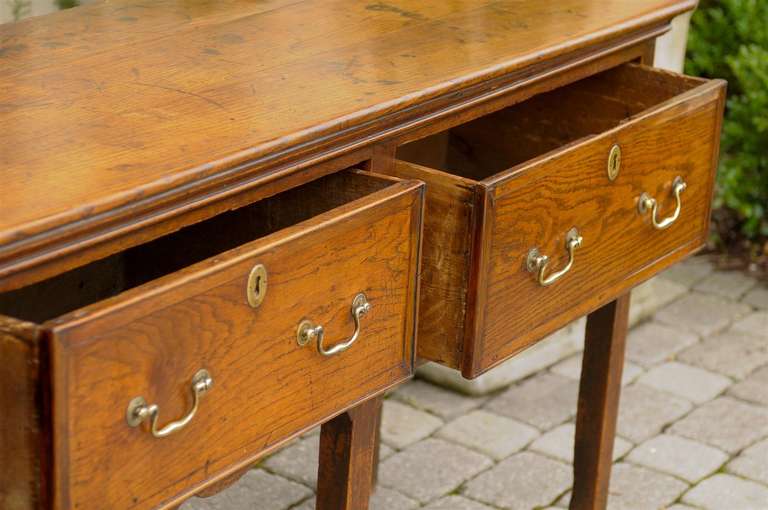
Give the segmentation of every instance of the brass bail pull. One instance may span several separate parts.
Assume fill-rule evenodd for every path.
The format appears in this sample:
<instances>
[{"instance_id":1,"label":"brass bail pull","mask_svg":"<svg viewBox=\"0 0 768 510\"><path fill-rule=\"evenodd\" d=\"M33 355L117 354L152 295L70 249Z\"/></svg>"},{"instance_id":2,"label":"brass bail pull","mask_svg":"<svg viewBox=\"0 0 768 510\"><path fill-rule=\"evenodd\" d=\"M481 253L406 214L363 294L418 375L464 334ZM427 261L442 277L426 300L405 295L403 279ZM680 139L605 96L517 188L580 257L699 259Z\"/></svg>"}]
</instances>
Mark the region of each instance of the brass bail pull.
<instances>
[{"instance_id":1,"label":"brass bail pull","mask_svg":"<svg viewBox=\"0 0 768 510\"><path fill-rule=\"evenodd\" d=\"M345 351L351 347L359 338L361 330L361 317L368 313L371 307L364 293L358 293L352 301L351 313L354 323L355 328L351 337L347 340L337 344L329 348L325 348L323 344L324 338L324 329L322 325L316 324L310 320L306 319L299 324L297 331L297 343L301 346L308 344L311 340L316 339L318 352L322 355L328 357Z\"/></svg>"},{"instance_id":2,"label":"brass bail pull","mask_svg":"<svg viewBox=\"0 0 768 510\"><path fill-rule=\"evenodd\" d=\"M538 248L533 248L529 251L526 262L526 266L529 272L534 273L538 282L542 286L548 286L555 283L570 271L574 263L575 254L575 250L581 247L583 240L582 236L578 232L576 228L572 228L567 234L566 239L566 249L569 255L569 259L566 265L560 270L547 275L547 270L550 260L548 256L541 254Z\"/></svg>"},{"instance_id":3,"label":"brass bail pull","mask_svg":"<svg viewBox=\"0 0 768 510\"><path fill-rule=\"evenodd\" d=\"M159 438L168 436L182 429L188 425L197 413L199 406L200 399L206 392L210 390L213 384L213 380L209 373L205 370L199 370L192 379L191 388L193 395L193 404L192 408L187 415L179 420L172 422L162 428L158 429L159 406L156 404L148 405L143 397L135 397L129 404L126 414L126 420L129 426L133 427L137 427L142 423L148 420L150 421L150 432L154 437Z\"/></svg>"},{"instance_id":4,"label":"brass bail pull","mask_svg":"<svg viewBox=\"0 0 768 510\"><path fill-rule=\"evenodd\" d=\"M678 218L680 214L682 206L681 201L681 193L686 189L687 185L681 177L677 175L672 184L672 191L676 200L676 207L674 213L670 216L662 220L658 220L658 204L657 200L651 197L645 192L639 197L638 206L638 212L642 215L651 210L651 221L654 228L660 230L666 229L674 223Z\"/></svg>"}]
</instances>

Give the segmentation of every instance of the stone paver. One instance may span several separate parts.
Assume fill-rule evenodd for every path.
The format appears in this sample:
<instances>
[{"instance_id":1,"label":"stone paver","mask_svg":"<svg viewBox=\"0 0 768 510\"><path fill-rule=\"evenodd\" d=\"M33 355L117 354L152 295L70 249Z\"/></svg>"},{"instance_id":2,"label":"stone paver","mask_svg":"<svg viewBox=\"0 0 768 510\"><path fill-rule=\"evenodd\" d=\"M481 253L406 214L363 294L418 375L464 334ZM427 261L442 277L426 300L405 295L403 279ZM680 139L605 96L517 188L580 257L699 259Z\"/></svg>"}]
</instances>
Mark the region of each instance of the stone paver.
<instances>
[{"instance_id":1,"label":"stone paver","mask_svg":"<svg viewBox=\"0 0 768 510\"><path fill-rule=\"evenodd\" d=\"M270 457L263 463L263 467L271 472L313 488L317 486L317 463L319 451L319 435L314 435L300 440L283 449Z\"/></svg>"},{"instance_id":2,"label":"stone paver","mask_svg":"<svg viewBox=\"0 0 768 510\"><path fill-rule=\"evenodd\" d=\"M752 445L743 451L742 453L747 455L768 459L768 437Z\"/></svg>"},{"instance_id":3,"label":"stone paver","mask_svg":"<svg viewBox=\"0 0 768 510\"><path fill-rule=\"evenodd\" d=\"M745 403L729 397L721 397L696 409L683 419L674 424L670 429L672 433L684 436L719 448L730 453L735 453L764 437L768 435L768 409Z\"/></svg>"},{"instance_id":4,"label":"stone paver","mask_svg":"<svg viewBox=\"0 0 768 510\"><path fill-rule=\"evenodd\" d=\"M551 504L565 491L569 488L572 482L571 468L565 464L534 453L521 452L503 461L487 472L483 473L467 483L463 492L469 497L495 506L513 510L526 510Z\"/></svg>"},{"instance_id":5,"label":"stone paver","mask_svg":"<svg viewBox=\"0 0 768 510\"><path fill-rule=\"evenodd\" d=\"M759 309L768 309L768 287L761 283L759 286L753 289L744 296L741 301L746 304Z\"/></svg>"},{"instance_id":6,"label":"stone paver","mask_svg":"<svg viewBox=\"0 0 768 510\"><path fill-rule=\"evenodd\" d=\"M398 492L384 487L377 487L370 500L369 505L369 510L407 510L421 507L419 502L409 498ZM311 497L310 499L306 500L299 505L291 508L291 510L315 510L315 498ZM273 510L266 507L262 510ZM261 506L255 507L261 510Z\"/></svg>"},{"instance_id":7,"label":"stone paver","mask_svg":"<svg viewBox=\"0 0 768 510\"><path fill-rule=\"evenodd\" d=\"M442 420L430 414L390 399L384 401L383 408L381 431L382 442L396 449L401 449L427 437L444 424Z\"/></svg>"},{"instance_id":8,"label":"stone paver","mask_svg":"<svg viewBox=\"0 0 768 510\"><path fill-rule=\"evenodd\" d=\"M647 510L664 508L676 500L688 488L687 484L677 478L638 466L631 465L623 462L613 466L609 491L608 510Z\"/></svg>"},{"instance_id":9,"label":"stone paver","mask_svg":"<svg viewBox=\"0 0 768 510\"><path fill-rule=\"evenodd\" d=\"M693 405L688 401L640 384L634 384L623 389L620 399L619 415L617 429L619 435L636 443L641 442L659 433L663 427L685 415L692 409Z\"/></svg>"},{"instance_id":10,"label":"stone paver","mask_svg":"<svg viewBox=\"0 0 768 510\"><path fill-rule=\"evenodd\" d=\"M675 395L692 401L696 403L703 403L711 400L725 390L731 384L731 380L725 376L696 367L676 362L668 362L662 365L653 368L640 377L637 382Z\"/></svg>"},{"instance_id":11,"label":"stone paver","mask_svg":"<svg viewBox=\"0 0 768 510\"><path fill-rule=\"evenodd\" d=\"M466 448L438 439L429 438L387 458L380 466L379 481L382 485L396 490L423 503L429 502L451 492L468 479L482 471L491 467L493 463L489 458Z\"/></svg>"},{"instance_id":12,"label":"stone paver","mask_svg":"<svg viewBox=\"0 0 768 510\"><path fill-rule=\"evenodd\" d=\"M716 296L699 293L692 293L687 295L658 311L655 316L658 321L673 327L690 331L703 335L709 335L725 328L733 321L749 313L752 309L747 305L738 303Z\"/></svg>"},{"instance_id":13,"label":"stone paver","mask_svg":"<svg viewBox=\"0 0 768 510\"><path fill-rule=\"evenodd\" d=\"M728 390L728 394L744 400L750 401L768 407L768 365L766 365L756 370L741 382L734 385Z\"/></svg>"},{"instance_id":14,"label":"stone paver","mask_svg":"<svg viewBox=\"0 0 768 510\"><path fill-rule=\"evenodd\" d=\"M756 311L734 322L732 329L736 331L753 335L764 340L768 340L768 311Z\"/></svg>"},{"instance_id":15,"label":"stone paver","mask_svg":"<svg viewBox=\"0 0 768 510\"><path fill-rule=\"evenodd\" d=\"M585 318L581 317L516 355L513 359L506 360L480 376L471 380L464 379L459 372L435 363L428 363L416 370L418 376L461 393L469 395L485 395L502 390L552 365L562 359L583 349Z\"/></svg>"},{"instance_id":16,"label":"stone paver","mask_svg":"<svg viewBox=\"0 0 768 510\"><path fill-rule=\"evenodd\" d=\"M315 504L315 500L314 496L313 496L298 505L294 506L289 510L315 510L316 506Z\"/></svg>"},{"instance_id":17,"label":"stone paver","mask_svg":"<svg viewBox=\"0 0 768 510\"><path fill-rule=\"evenodd\" d=\"M727 461L728 455L724 452L713 447L688 439L667 434L663 434L647 441L635 448L628 456L626 460L631 463L638 464L655 470L673 475L693 483L715 472Z\"/></svg>"},{"instance_id":18,"label":"stone paver","mask_svg":"<svg viewBox=\"0 0 768 510\"><path fill-rule=\"evenodd\" d=\"M738 457L728 464L727 469L731 473L760 482L768 486L768 437L744 450Z\"/></svg>"},{"instance_id":19,"label":"stone paver","mask_svg":"<svg viewBox=\"0 0 768 510\"><path fill-rule=\"evenodd\" d=\"M630 326L637 324L653 315L659 309L674 301L689 291L688 287L684 285L665 278L653 278L632 289L631 304L629 315L629 322Z\"/></svg>"},{"instance_id":20,"label":"stone paver","mask_svg":"<svg viewBox=\"0 0 768 510\"><path fill-rule=\"evenodd\" d=\"M661 274L661 278L669 279L676 282L684 285L690 287L701 281L714 271L713 265L707 259L700 257L695 257L677 264L667 270Z\"/></svg>"},{"instance_id":21,"label":"stone paver","mask_svg":"<svg viewBox=\"0 0 768 510\"><path fill-rule=\"evenodd\" d=\"M564 360L550 368L551 372L566 377L578 380L581 376L581 371L583 356L579 353ZM626 385L632 382L643 373L643 369L639 366L629 361L626 361L623 368L622 375L622 385Z\"/></svg>"},{"instance_id":22,"label":"stone paver","mask_svg":"<svg viewBox=\"0 0 768 510\"><path fill-rule=\"evenodd\" d=\"M423 381L415 380L409 384L403 385L392 394L393 398L419 409L432 413L446 419L450 419L467 413L481 406L487 399L480 397L471 398Z\"/></svg>"},{"instance_id":23,"label":"stone paver","mask_svg":"<svg viewBox=\"0 0 768 510\"><path fill-rule=\"evenodd\" d=\"M633 317L652 317L632 328L628 340L614 456L608 510L768 510L768 287L741 274L718 271L703 257L677 265L634 293ZM560 510L568 508L571 493L575 411L583 343L583 318L482 377L482 384L456 384L456 373L442 368L452 385L465 395L417 379L392 391L384 404L379 485L371 500L370 510ZM192 499L180 507L185 510L315 510L312 488L316 487L319 428L315 428L267 459L228 489L208 499ZM497 392L489 397L466 395L492 388ZM654 313L654 303L670 303Z\"/></svg>"},{"instance_id":24,"label":"stone paver","mask_svg":"<svg viewBox=\"0 0 768 510\"><path fill-rule=\"evenodd\" d=\"M726 298L735 300L739 298L756 285L755 280L749 276L739 271L718 271L711 274L693 286L694 290L705 293L714 294Z\"/></svg>"},{"instance_id":25,"label":"stone paver","mask_svg":"<svg viewBox=\"0 0 768 510\"><path fill-rule=\"evenodd\" d=\"M451 422L437 431L436 436L470 448L498 460L505 458L521 449L539 435L539 431L535 428L507 417L503 417L483 410L476 410Z\"/></svg>"},{"instance_id":26,"label":"stone paver","mask_svg":"<svg viewBox=\"0 0 768 510\"><path fill-rule=\"evenodd\" d=\"M486 409L492 412L514 418L534 426L544 431L563 422L575 415L578 390L578 385L570 378L546 372L541 372L535 376L507 390L501 395L492 400L486 405Z\"/></svg>"},{"instance_id":27,"label":"stone paver","mask_svg":"<svg viewBox=\"0 0 768 510\"><path fill-rule=\"evenodd\" d=\"M685 494L683 501L692 505L704 508L708 510L759 510L768 508L768 488L751 481L745 480L726 474L717 474L702 482Z\"/></svg>"},{"instance_id":28,"label":"stone paver","mask_svg":"<svg viewBox=\"0 0 768 510\"><path fill-rule=\"evenodd\" d=\"M626 354L627 359L642 366L649 367L672 359L680 351L698 342L699 337L694 333L678 329L653 321L649 321L632 329L628 335Z\"/></svg>"},{"instance_id":29,"label":"stone paver","mask_svg":"<svg viewBox=\"0 0 768 510\"><path fill-rule=\"evenodd\" d=\"M256 508L275 510L281 510L286 509L300 502L312 494L311 490L302 485L268 473L260 469L255 469L248 472L237 482L226 490L208 498L193 498L182 505L179 510L252 510Z\"/></svg>"},{"instance_id":30,"label":"stone paver","mask_svg":"<svg viewBox=\"0 0 768 510\"><path fill-rule=\"evenodd\" d=\"M768 457L759 457L755 456L741 455L728 464L727 471L744 478L748 478L754 481L760 482L768 486Z\"/></svg>"},{"instance_id":31,"label":"stone paver","mask_svg":"<svg viewBox=\"0 0 768 510\"><path fill-rule=\"evenodd\" d=\"M379 454L380 460L383 460L387 458L396 452L397 451L382 442L380 445L380 449Z\"/></svg>"},{"instance_id":32,"label":"stone paver","mask_svg":"<svg viewBox=\"0 0 768 510\"><path fill-rule=\"evenodd\" d=\"M483 504L466 498L465 497L453 495L443 498L424 507L424 510L493 510L492 507Z\"/></svg>"},{"instance_id":33,"label":"stone paver","mask_svg":"<svg viewBox=\"0 0 768 510\"><path fill-rule=\"evenodd\" d=\"M419 501L409 498L398 492L384 487L377 487L370 501L369 510L388 510L399 509L406 510L420 507Z\"/></svg>"},{"instance_id":34,"label":"stone paver","mask_svg":"<svg viewBox=\"0 0 768 510\"><path fill-rule=\"evenodd\" d=\"M574 452L575 426L572 422L557 427L547 432L537 439L530 445L529 449L533 451L547 455L563 461L569 464L573 462ZM632 444L617 436L614 442L613 459L616 460L622 457L632 448Z\"/></svg>"},{"instance_id":35,"label":"stone paver","mask_svg":"<svg viewBox=\"0 0 768 510\"><path fill-rule=\"evenodd\" d=\"M739 332L729 330L705 339L700 343L689 348L679 354L678 359L686 363L694 365L741 380L757 368L768 363L768 344L765 340L755 336Z\"/></svg>"}]
</instances>

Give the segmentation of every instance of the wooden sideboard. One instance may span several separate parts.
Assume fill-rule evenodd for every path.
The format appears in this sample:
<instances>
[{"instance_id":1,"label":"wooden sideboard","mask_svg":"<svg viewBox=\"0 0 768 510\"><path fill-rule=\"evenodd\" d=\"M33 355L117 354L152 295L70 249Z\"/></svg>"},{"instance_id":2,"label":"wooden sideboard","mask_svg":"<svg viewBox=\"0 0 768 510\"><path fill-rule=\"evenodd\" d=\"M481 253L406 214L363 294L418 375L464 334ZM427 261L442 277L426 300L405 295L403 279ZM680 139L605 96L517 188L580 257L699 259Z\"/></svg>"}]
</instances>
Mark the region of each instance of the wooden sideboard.
<instances>
[{"instance_id":1,"label":"wooden sideboard","mask_svg":"<svg viewBox=\"0 0 768 510\"><path fill-rule=\"evenodd\" d=\"M725 85L651 68L655 41L674 17L695 7L694 0L426 1L278 0L156 1L116 0L0 26L0 361L0 507L9 510L174 508L193 494L210 495L227 486L256 460L322 423L317 510L365 509L371 489L382 393L411 376L415 362L437 361L474 378L576 318L588 314L576 433L572 509L605 508L631 288L701 247L707 235Z\"/></svg>"}]
</instances>

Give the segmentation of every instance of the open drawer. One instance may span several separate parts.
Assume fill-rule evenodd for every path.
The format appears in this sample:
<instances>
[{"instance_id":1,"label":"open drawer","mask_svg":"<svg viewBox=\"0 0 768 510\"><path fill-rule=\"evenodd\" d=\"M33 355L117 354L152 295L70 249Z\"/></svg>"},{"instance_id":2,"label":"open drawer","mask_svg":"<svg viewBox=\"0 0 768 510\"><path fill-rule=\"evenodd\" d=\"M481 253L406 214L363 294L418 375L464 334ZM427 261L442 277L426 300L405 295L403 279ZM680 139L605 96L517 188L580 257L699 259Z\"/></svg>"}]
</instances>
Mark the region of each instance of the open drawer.
<instances>
[{"instance_id":1,"label":"open drawer","mask_svg":"<svg viewBox=\"0 0 768 510\"><path fill-rule=\"evenodd\" d=\"M51 493L57 508L154 508L178 501L182 491L243 466L287 439L404 380L412 373L415 306L424 184L362 172L348 171L328 176L245 207L228 212L38 284L0 295L0 355L3 359L0 386L16 395L10 412L19 429L3 430L0 475L7 502L19 501L22 509Z\"/></svg>"},{"instance_id":2,"label":"open drawer","mask_svg":"<svg viewBox=\"0 0 768 510\"><path fill-rule=\"evenodd\" d=\"M633 64L626 64L424 139L400 146L394 176L421 179L427 183L418 351L420 357L461 369L465 377L474 377L578 317L619 296L637 284L703 245L707 232L725 89L724 81L709 82Z\"/></svg>"}]
</instances>

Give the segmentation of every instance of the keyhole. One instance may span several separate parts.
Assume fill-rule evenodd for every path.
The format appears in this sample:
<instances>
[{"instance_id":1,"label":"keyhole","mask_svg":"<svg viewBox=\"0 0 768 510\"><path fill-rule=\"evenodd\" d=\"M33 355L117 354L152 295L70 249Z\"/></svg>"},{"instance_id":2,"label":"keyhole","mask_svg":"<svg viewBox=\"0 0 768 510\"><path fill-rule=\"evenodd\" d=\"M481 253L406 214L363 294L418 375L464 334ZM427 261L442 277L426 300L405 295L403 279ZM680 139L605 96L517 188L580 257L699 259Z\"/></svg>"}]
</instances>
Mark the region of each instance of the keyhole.
<instances>
[{"instance_id":1,"label":"keyhole","mask_svg":"<svg viewBox=\"0 0 768 510\"><path fill-rule=\"evenodd\" d=\"M615 180L619 173L620 168L621 164L621 150L619 144L614 144L611 148L608 159L607 172L609 180L611 181Z\"/></svg>"},{"instance_id":2,"label":"keyhole","mask_svg":"<svg viewBox=\"0 0 768 510\"><path fill-rule=\"evenodd\" d=\"M247 297L249 305L254 308L258 307L265 297L267 289L267 274L265 266L261 264L257 264L251 271L248 279L247 288Z\"/></svg>"}]
</instances>

